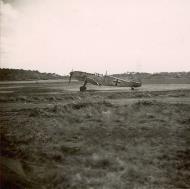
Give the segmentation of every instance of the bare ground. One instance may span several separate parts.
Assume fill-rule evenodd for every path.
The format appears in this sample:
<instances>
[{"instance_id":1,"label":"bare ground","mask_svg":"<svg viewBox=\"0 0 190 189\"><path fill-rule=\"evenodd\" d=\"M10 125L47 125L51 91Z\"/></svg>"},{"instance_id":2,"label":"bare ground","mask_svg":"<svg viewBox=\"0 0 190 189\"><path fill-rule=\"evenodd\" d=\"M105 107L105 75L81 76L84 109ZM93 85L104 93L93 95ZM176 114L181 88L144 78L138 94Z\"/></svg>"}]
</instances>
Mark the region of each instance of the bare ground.
<instances>
[{"instance_id":1,"label":"bare ground","mask_svg":"<svg viewBox=\"0 0 190 189\"><path fill-rule=\"evenodd\" d=\"M189 101L190 97L190 89L157 90L125 91L119 91L115 92L94 90L83 93L67 91L67 85L64 89L60 88L60 84L47 84L37 86L33 84L24 84L23 88L15 87L12 93L2 93L0 97L1 154L1 182L2 188L10 187L15 188L79 188L127 189L148 188L152 189L175 188L190 188L190 105ZM68 89L73 89L69 85Z\"/></svg>"}]
</instances>

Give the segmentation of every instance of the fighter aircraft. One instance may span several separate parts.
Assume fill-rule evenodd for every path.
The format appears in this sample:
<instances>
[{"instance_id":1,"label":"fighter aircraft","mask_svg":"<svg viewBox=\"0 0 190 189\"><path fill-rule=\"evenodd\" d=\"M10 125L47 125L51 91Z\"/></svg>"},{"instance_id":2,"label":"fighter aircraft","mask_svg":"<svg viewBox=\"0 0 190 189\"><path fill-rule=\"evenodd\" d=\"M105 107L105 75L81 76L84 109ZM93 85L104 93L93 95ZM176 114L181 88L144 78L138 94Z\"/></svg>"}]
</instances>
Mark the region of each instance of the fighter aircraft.
<instances>
[{"instance_id":1,"label":"fighter aircraft","mask_svg":"<svg viewBox=\"0 0 190 189\"><path fill-rule=\"evenodd\" d=\"M134 88L139 87L141 87L142 83L140 81L130 80L126 80L112 76L105 74L106 75L95 73L89 73L81 71L72 71L70 72L69 83L70 83L72 78L74 78L80 81L84 82L84 84L80 87L80 91L86 91L87 87L86 88L87 83L90 83L94 85L103 86L109 86L126 87L131 87L131 90L134 90Z\"/></svg>"}]
</instances>

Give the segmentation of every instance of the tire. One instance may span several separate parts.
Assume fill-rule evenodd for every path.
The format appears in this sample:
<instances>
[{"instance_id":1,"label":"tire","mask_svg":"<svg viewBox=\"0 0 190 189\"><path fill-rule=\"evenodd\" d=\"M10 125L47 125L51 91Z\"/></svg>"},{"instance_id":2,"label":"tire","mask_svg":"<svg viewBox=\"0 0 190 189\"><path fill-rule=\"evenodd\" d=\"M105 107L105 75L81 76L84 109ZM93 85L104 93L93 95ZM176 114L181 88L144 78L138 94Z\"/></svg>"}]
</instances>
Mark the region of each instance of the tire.
<instances>
[{"instance_id":1,"label":"tire","mask_svg":"<svg viewBox=\"0 0 190 189\"><path fill-rule=\"evenodd\" d=\"M131 90L134 90L134 87L131 87Z\"/></svg>"},{"instance_id":2,"label":"tire","mask_svg":"<svg viewBox=\"0 0 190 189\"><path fill-rule=\"evenodd\" d=\"M85 86L81 86L80 89L81 93L82 92L86 91L86 87Z\"/></svg>"}]
</instances>

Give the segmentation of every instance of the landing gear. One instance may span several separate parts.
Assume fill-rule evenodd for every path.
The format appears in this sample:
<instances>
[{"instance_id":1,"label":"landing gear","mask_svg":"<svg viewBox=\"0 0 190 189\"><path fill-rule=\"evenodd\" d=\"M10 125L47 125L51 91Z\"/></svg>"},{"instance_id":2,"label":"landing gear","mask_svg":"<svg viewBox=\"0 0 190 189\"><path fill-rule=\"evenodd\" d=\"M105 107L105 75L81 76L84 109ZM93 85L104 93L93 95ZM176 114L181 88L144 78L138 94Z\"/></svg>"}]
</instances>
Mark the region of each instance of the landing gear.
<instances>
[{"instance_id":1,"label":"landing gear","mask_svg":"<svg viewBox=\"0 0 190 189\"><path fill-rule=\"evenodd\" d=\"M80 91L82 92L86 91L87 87L86 88L87 80L86 78L83 85L83 86L80 87Z\"/></svg>"},{"instance_id":2,"label":"landing gear","mask_svg":"<svg viewBox=\"0 0 190 189\"><path fill-rule=\"evenodd\" d=\"M81 93L82 92L86 91L86 86L81 86L80 89Z\"/></svg>"},{"instance_id":3,"label":"landing gear","mask_svg":"<svg viewBox=\"0 0 190 189\"><path fill-rule=\"evenodd\" d=\"M131 90L134 90L134 87L131 87Z\"/></svg>"}]
</instances>

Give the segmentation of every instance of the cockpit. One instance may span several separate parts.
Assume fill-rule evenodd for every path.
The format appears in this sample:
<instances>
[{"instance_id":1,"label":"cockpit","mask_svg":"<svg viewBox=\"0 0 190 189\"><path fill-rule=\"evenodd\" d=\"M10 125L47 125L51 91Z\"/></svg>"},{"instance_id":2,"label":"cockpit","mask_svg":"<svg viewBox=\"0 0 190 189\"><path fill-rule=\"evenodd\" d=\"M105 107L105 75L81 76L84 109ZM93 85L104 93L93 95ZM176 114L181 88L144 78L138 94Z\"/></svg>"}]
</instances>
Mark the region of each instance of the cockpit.
<instances>
[{"instance_id":1,"label":"cockpit","mask_svg":"<svg viewBox=\"0 0 190 189\"><path fill-rule=\"evenodd\" d=\"M103 77L103 74L95 73L94 74L94 75L99 77Z\"/></svg>"}]
</instances>

